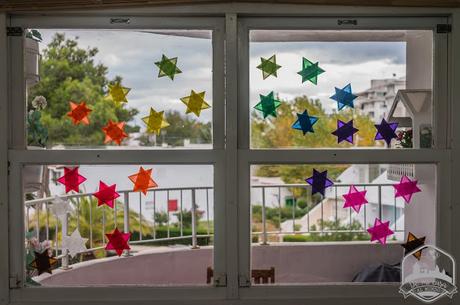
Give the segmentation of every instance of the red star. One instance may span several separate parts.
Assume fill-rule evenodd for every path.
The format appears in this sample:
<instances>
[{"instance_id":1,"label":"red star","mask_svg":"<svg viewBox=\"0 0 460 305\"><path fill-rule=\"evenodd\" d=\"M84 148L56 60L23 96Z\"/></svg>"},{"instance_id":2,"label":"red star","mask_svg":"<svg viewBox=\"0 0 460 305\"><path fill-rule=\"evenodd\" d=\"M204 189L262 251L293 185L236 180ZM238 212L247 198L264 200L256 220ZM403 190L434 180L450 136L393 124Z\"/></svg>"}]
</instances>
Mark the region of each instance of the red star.
<instances>
[{"instance_id":1,"label":"red star","mask_svg":"<svg viewBox=\"0 0 460 305\"><path fill-rule=\"evenodd\" d=\"M102 128L102 129L106 136L104 142L104 144L109 142L112 141L116 142L119 145L121 145L122 140L128 136L125 132L124 129L125 122L114 123L110 119L106 126Z\"/></svg>"},{"instance_id":2,"label":"red star","mask_svg":"<svg viewBox=\"0 0 460 305\"><path fill-rule=\"evenodd\" d=\"M382 244L386 244L387 235L388 236L394 234L394 233L389 227L389 225L390 221L384 222L383 223L380 219L376 218L374 224L374 226L366 230L371 234L371 242L376 240L380 243Z\"/></svg>"},{"instance_id":3,"label":"red star","mask_svg":"<svg viewBox=\"0 0 460 305\"><path fill-rule=\"evenodd\" d=\"M149 188L153 188L158 186L155 182L151 177L152 171L152 169L144 170L143 167L140 167L139 173L129 176L129 179L134 183L134 187L133 191L135 192L138 191L142 191L145 196Z\"/></svg>"},{"instance_id":4,"label":"red star","mask_svg":"<svg viewBox=\"0 0 460 305\"><path fill-rule=\"evenodd\" d=\"M88 179L82 176L78 173L79 166L72 168L70 168L64 167L64 175L61 177L57 179L57 181L65 186L66 193L71 192L69 191L73 190L78 193L79 191L79 185Z\"/></svg>"},{"instance_id":5,"label":"red star","mask_svg":"<svg viewBox=\"0 0 460 305\"><path fill-rule=\"evenodd\" d=\"M71 111L67 113L67 116L71 118L74 125L78 125L81 122L86 125L89 125L89 122L88 115L92 110L87 107L86 108L86 104L83 100L78 105L70 100L69 104L70 104Z\"/></svg>"},{"instance_id":6,"label":"red star","mask_svg":"<svg viewBox=\"0 0 460 305\"><path fill-rule=\"evenodd\" d=\"M349 190L348 194L343 195L345 202L343 208L350 207L351 207L358 213L359 213L361 206L367 203L369 203L368 202L365 197L367 191L366 190L362 191L358 191L356 187L352 184L349 189Z\"/></svg>"},{"instance_id":7,"label":"red star","mask_svg":"<svg viewBox=\"0 0 460 305\"><path fill-rule=\"evenodd\" d=\"M107 250L115 250L118 256L120 256L123 252L123 250L130 250L130 248L128 242L130 238L131 234L130 232L126 233L120 232L117 228L110 234L110 233L106 234L106 238L107 237L109 241L105 248Z\"/></svg>"},{"instance_id":8,"label":"red star","mask_svg":"<svg viewBox=\"0 0 460 305\"><path fill-rule=\"evenodd\" d=\"M411 181L407 176L403 176L401 179L399 184L396 184L392 186L396 189L395 197L403 197L406 203L409 203L413 194L421 191L422 190L417 187L417 180L415 180Z\"/></svg>"},{"instance_id":9,"label":"red star","mask_svg":"<svg viewBox=\"0 0 460 305\"><path fill-rule=\"evenodd\" d=\"M121 196L115 191L116 187L116 183L110 186L106 185L104 182L100 181L99 186L99 191L93 194L98 200L98 206L105 204L112 208L114 207L114 200Z\"/></svg>"}]
</instances>

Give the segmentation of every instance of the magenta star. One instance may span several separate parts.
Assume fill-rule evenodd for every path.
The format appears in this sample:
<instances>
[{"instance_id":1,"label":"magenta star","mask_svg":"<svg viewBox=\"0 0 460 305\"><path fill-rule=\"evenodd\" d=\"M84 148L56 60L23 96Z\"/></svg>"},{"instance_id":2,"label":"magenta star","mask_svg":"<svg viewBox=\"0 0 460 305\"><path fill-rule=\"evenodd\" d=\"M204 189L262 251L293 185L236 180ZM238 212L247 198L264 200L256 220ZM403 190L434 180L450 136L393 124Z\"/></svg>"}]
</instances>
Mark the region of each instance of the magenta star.
<instances>
[{"instance_id":1,"label":"magenta star","mask_svg":"<svg viewBox=\"0 0 460 305\"><path fill-rule=\"evenodd\" d=\"M377 129L377 133L375 137L375 140L385 140L385 141L389 147L391 141L393 138L397 138L395 131L398 125L398 123L389 123L384 119L382 119L381 124L375 124L375 128Z\"/></svg>"},{"instance_id":2,"label":"magenta star","mask_svg":"<svg viewBox=\"0 0 460 305\"><path fill-rule=\"evenodd\" d=\"M349 190L348 194L343 195L345 202L343 208L351 207L358 213L359 213L361 206L367 203L369 203L368 202L365 197L367 191L366 190L362 191L358 191L358 189L353 185L351 185L349 189Z\"/></svg>"},{"instance_id":3,"label":"magenta star","mask_svg":"<svg viewBox=\"0 0 460 305\"><path fill-rule=\"evenodd\" d=\"M387 237L395 233L389 228L389 225L390 221L382 222L380 219L376 218L374 224L374 226L367 229L368 233L371 234L371 242L376 240L380 243L382 244L386 244L386 241Z\"/></svg>"},{"instance_id":4,"label":"magenta star","mask_svg":"<svg viewBox=\"0 0 460 305\"><path fill-rule=\"evenodd\" d=\"M396 189L395 197L403 197L406 203L410 203L411 198L414 193L421 192L421 191L422 190L417 187L417 180L410 180L407 176L403 176L401 179L399 184L395 184L392 186Z\"/></svg>"}]
</instances>

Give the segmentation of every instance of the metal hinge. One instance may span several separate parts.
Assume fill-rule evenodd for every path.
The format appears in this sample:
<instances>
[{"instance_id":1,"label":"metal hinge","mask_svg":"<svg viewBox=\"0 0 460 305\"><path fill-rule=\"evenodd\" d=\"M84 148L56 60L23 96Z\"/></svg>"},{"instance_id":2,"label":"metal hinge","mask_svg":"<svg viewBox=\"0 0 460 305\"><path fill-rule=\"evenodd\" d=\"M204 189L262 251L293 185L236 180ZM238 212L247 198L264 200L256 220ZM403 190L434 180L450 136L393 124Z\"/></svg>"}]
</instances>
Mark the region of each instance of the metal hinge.
<instances>
[{"instance_id":1,"label":"metal hinge","mask_svg":"<svg viewBox=\"0 0 460 305\"><path fill-rule=\"evenodd\" d=\"M452 31L452 25L450 24L437 24L436 27L436 32L439 33L451 33Z\"/></svg>"},{"instance_id":2,"label":"metal hinge","mask_svg":"<svg viewBox=\"0 0 460 305\"><path fill-rule=\"evenodd\" d=\"M7 27L7 36L22 36L23 34L23 29L20 27Z\"/></svg>"},{"instance_id":3,"label":"metal hinge","mask_svg":"<svg viewBox=\"0 0 460 305\"><path fill-rule=\"evenodd\" d=\"M216 274L216 276L214 276L214 286L217 287L226 287L227 285L227 277L226 273L219 273L221 274Z\"/></svg>"},{"instance_id":4,"label":"metal hinge","mask_svg":"<svg viewBox=\"0 0 460 305\"><path fill-rule=\"evenodd\" d=\"M18 276L10 276L9 279L9 288L12 289L19 289L20 287L21 281Z\"/></svg>"},{"instance_id":5,"label":"metal hinge","mask_svg":"<svg viewBox=\"0 0 460 305\"><path fill-rule=\"evenodd\" d=\"M239 278L239 287L250 287L251 282L249 278L250 277L248 277L244 275L240 275Z\"/></svg>"}]
</instances>

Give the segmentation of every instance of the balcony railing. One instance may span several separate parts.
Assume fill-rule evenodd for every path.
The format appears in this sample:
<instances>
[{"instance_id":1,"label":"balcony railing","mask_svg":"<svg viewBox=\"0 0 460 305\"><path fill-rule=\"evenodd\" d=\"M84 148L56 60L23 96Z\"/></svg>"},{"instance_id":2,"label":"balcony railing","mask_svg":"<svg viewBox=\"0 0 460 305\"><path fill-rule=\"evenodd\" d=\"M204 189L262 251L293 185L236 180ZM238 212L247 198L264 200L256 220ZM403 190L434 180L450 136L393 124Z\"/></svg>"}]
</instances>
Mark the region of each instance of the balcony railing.
<instances>
[{"instance_id":1,"label":"balcony railing","mask_svg":"<svg viewBox=\"0 0 460 305\"><path fill-rule=\"evenodd\" d=\"M186 187L182 188L159 188L148 191L145 197L140 193L135 193L129 190L117 191L120 195L123 213L123 232L132 232L130 225L130 210L138 203L139 238L135 240L130 240L130 244L145 244L186 239L191 239L191 249L198 248L198 238L210 238L213 234L212 223L214 219L210 219L210 213L213 209L210 199L213 191L213 187ZM324 199L306 214L307 224L307 230L295 230L296 220L295 212L297 199L293 196L292 213L292 231L281 230L281 208L283 204L281 197L282 188L290 190L298 188L307 190L311 185L299 184L281 184L279 185L252 185L253 192L261 191L262 217L262 231L252 232L253 235L258 235L262 237L262 244L268 244L268 235L276 235L283 236L289 234L319 234L344 232L351 233L365 233L368 220L367 204L363 206L363 230L336 230L326 229L320 224L319 230L310 230L310 212L314 209L320 209L320 215L321 224L324 218ZM50 236L50 214L52 218L49 206L54 202L54 197L25 201L25 224L27 233L34 226L37 239L41 238L39 233L44 233L44 237L47 241ZM158 225L155 219L155 215L160 204L165 204L158 200L158 194L164 193L167 201L174 192L178 195L179 208L177 219L173 226L180 229L179 236L171 236L170 231L172 223L168 212L166 237L158 237L156 233ZM89 236L82 236L88 239L89 247L85 252L105 249L106 217L106 208L102 209L102 217L101 222L95 220L93 216L94 211L97 207L97 200L88 200L90 205L88 218ZM61 236L67 236L69 223L68 217L62 217L60 226L56 218L54 230L54 249L57 257L62 260L61 265L63 269L69 268L69 258L67 249L61 249L58 238L61 226ZM366 189L377 188L377 200L378 216L382 218L383 205L392 205L394 210L392 229L396 232L404 232L403 228L397 228L397 203L396 199L391 203L382 203L382 187L392 187L392 184L353 184L360 188ZM278 199L277 206L279 210L279 229L275 231L267 230L267 193L271 190L276 190ZM81 216L80 204L85 197L89 199L93 196L92 192L59 196L61 199L73 201L76 209L74 216L76 219L76 228L80 230ZM184 234L183 205L186 194L190 195L191 209L191 235ZM345 219L339 216L339 210L346 210L338 205L339 197L338 188L348 188L351 184L334 184L332 188L335 212L334 221L341 221ZM206 234L197 234L197 211L199 207L205 210L205 216ZM142 202L147 202L141 198L153 198L153 221L147 221L144 214ZM145 238L142 231L142 224L148 224L153 226L152 238ZM99 246L94 244L94 233L96 226L101 226L101 238L102 242ZM113 226L117 227L118 208L116 203L113 210ZM45 213L44 232L40 220L41 213ZM348 215L348 220L351 224L353 212L349 208ZM138 202L131 202L134 196L139 196ZM130 256L129 251L125 250L123 256ZM201 195L199 205L197 201L197 194ZM33 210L34 216L31 224L31 209Z\"/></svg>"}]
</instances>

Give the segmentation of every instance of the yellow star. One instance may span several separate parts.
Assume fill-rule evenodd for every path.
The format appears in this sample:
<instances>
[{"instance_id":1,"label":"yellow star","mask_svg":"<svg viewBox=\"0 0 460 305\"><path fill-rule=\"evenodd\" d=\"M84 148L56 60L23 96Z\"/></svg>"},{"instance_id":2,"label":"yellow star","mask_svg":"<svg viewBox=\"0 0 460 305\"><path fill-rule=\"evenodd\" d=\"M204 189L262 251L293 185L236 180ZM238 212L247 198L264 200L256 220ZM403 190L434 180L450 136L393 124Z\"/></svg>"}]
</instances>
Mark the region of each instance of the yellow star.
<instances>
[{"instance_id":1,"label":"yellow star","mask_svg":"<svg viewBox=\"0 0 460 305\"><path fill-rule=\"evenodd\" d=\"M149 116L142 118L142 119L145 123L147 126L147 133L151 133L155 132L158 136L160 133L161 129L169 126L170 124L163 118L164 114L164 111L158 112L157 112L152 108L150 108L150 112Z\"/></svg>"},{"instance_id":2,"label":"yellow star","mask_svg":"<svg viewBox=\"0 0 460 305\"><path fill-rule=\"evenodd\" d=\"M192 112L197 116L199 117L200 115L201 110L207 109L211 106L204 101L205 91L198 93L197 93L193 90L191 90L191 94L188 96L181 98L181 100L187 107L186 115L187 114L191 112Z\"/></svg>"},{"instance_id":3,"label":"yellow star","mask_svg":"<svg viewBox=\"0 0 460 305\"><path fill-rule=\"evenodd\" d=\"M106 97L109 99L113 100L117 105L121 103L127 103L128 101L126 98L126 96L129 92L132 89L121 86L120 83L117 83L113 85L110 84L108 85L109 89L108 95Z\"/></svg>"}]
</instances>

